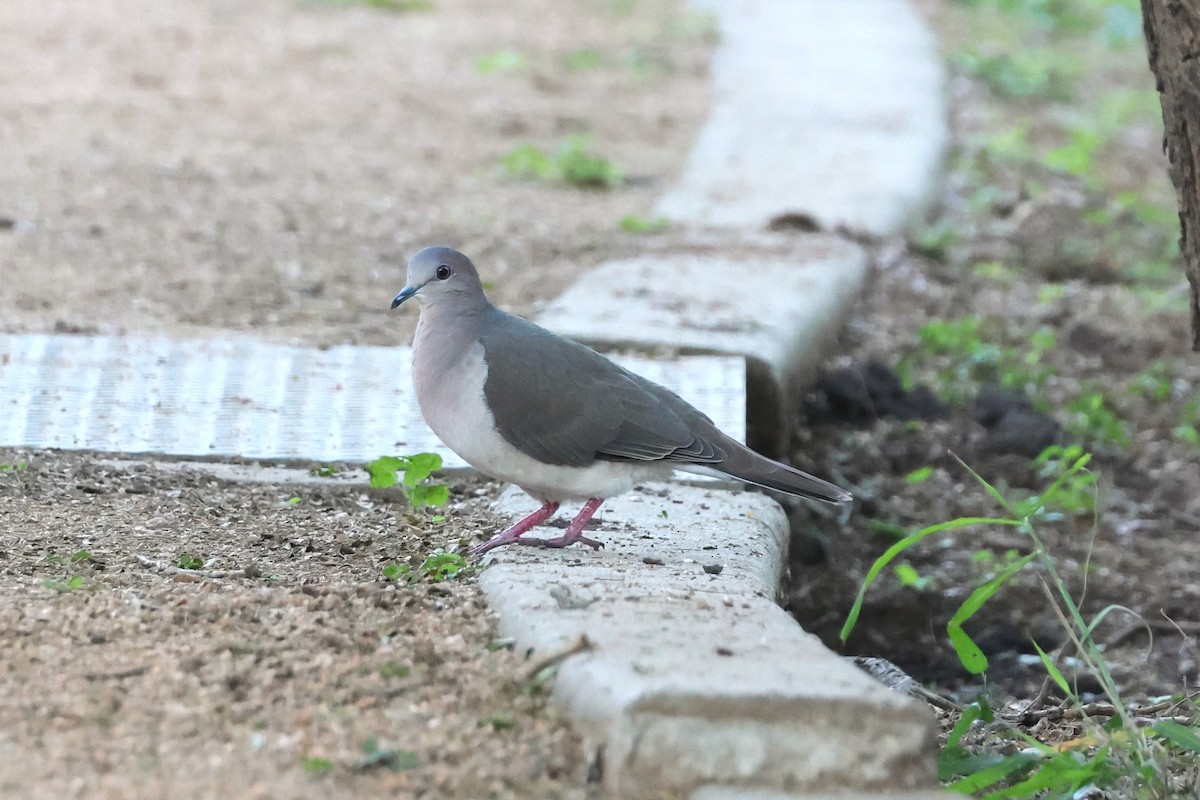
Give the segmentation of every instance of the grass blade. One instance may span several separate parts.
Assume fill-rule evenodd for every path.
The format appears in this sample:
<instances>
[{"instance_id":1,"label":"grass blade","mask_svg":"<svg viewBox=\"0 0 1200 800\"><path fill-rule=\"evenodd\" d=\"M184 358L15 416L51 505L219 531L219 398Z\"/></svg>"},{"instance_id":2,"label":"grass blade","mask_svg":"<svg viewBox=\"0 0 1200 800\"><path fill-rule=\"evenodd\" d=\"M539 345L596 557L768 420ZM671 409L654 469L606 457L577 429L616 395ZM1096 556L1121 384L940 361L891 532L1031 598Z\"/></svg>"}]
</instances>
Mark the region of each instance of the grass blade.
<instances>
[{"instance_id":1,"label":"grass blade","mask_svg":"<svg viewBox=\"0 0 1200 800\"><path fill-rule=\"evenodd\" d=\"M979 674L986 670L988 663L986 656L961 626L968 620L1017 573L1037 557L1037 552L1026 555L1009 565L998 575L974 590L962 604L947 624L947 632L964 668L973 674Z\"/></svg>"},{"instance_id":2,"label":"grass blade","mask_svg":"<svg viewBox=\"0 0 1200 800\"><path fill-rule=\"evenodd\" d=\"M866 593L882 571L901 553L931 535L945 531L977 525L992 524L996 525L1017 526L1021 525L1020 521L1014 519L986 517L965 517L929 526L897 542L887 549L872 565L863 581L850 612L839 634L841 641L845 642L848 638L858 620Z\"/></svg>"},{"instance_id":3,"label":"grass blade","mask_svg":"<svg viewBox=\"0 0 1200 800\"><path fill-rule=\"evenodd\" d=\"M1074 697L1074 693L1063 675L1046 652L1040 646L1035 640L1031 640L1047 672L1051 678L1064 694L1064 697Z\"/></svg>"}]
</instances>

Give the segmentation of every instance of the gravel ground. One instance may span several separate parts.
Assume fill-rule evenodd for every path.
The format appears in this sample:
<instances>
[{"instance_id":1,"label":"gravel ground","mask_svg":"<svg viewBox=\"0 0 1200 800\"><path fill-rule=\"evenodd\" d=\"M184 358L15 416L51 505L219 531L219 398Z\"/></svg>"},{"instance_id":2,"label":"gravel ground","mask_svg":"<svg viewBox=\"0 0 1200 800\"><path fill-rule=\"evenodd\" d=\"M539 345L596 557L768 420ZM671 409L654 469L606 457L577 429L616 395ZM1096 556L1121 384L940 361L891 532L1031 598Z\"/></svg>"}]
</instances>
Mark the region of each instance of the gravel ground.
<instances>
[{"instance_id":1,"label":"gravel ground","mask_svg":"<svg viewBox=\"0 0 1200 800\"><path fill-rule=\"evenodd\" d=\"M0 738L0 793L16 797L312 797L350 792L357 796L584 798L588 766L579 739L546 701L546 687L523 657L502 646L474 580L390 580L383 575L388 564L419 566L432 551L458 549L464 538L489 532L499 523L486 509L494 487L458 479L444 524L412 512L394 492L331 482L321 485L231 483L200 472L76 455L4 452L0 463L28 467L0 471ZM203 561L198 570L179 568L184 553Z\"/></svg>"}]
</instances>

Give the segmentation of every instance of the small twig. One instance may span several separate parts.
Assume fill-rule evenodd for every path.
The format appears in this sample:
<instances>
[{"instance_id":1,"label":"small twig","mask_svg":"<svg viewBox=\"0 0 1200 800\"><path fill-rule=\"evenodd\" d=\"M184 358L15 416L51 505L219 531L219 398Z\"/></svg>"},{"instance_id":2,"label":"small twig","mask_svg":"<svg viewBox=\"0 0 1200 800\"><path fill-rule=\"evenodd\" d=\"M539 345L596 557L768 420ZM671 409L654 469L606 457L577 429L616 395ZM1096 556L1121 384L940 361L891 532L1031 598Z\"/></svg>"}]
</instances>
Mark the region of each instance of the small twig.
<instances>
[{"instance_id":1,"label":"small twig","mask_svg":"<svg viewBox=\"0 0 1200 800\"><path fill-rule=\"evenodd\" d=\"M959 712L963 710L961 706L925 687L893 663L882 658L860 656L846 657L852 663L883 685L894 691L922 700L944 711L951 712Z\"/></svg>"},{"instance_id":2,"label":"small twig","mask_svg":"<svg viewBox=\"0 0 1200 800\"><path fill-rule=\"evenodd\" d=\"M241 576L242 572L235 570L231 571L223 570L197 570L185 569L172 565L159 562L139 554L135 554L135 558L144 566L163 572L175 574L182 574L205 578L217 579L235 576Z\"/></svg>"},{"instance_id":3,"label":"small twig","mask_svg":"<svg viewBox=\"0 0 1200 800\"><path fill-rule=\"evenodd\" d=\"M118 680L140 676L146 673L150 670L150 666L140 666L109 673L84 673L83 677L89 681L102 680Z\"/></svg>"},{"instance_id":4,"label":"small twig","mask_svg":"<svg viewBox=\"0 0 1200 800\"><path fill-rule=\"evenodd\" d=\"M531 663L525 671L521 683L527 683L533 681L542 671L563 661L573 655L587 651L592 648L592 644L585 634L580 634L577 638L566 645L543 655Z\"/></svg>"},{"instance_id":5,"label":"small twig","mask_svg":"<svg viewBox=\"0 0 1200 800\"><path fill-rule=\"evenodd\" d=\"M1053 682L1049 675L1046 676L1037 694L1024 711L1022 715L1028 715L1036 713L1044 708L1047 699L1048 699L1050 688Z\"/></svg>"}]
</instances>

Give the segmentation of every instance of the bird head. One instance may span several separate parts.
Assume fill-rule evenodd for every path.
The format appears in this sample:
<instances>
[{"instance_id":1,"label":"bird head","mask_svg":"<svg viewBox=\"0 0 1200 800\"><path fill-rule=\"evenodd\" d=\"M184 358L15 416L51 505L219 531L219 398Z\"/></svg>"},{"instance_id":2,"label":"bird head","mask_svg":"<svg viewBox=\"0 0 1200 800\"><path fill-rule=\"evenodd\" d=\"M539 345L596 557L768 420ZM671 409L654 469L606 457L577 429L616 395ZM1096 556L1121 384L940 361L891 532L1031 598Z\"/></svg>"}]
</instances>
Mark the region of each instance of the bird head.
<instances>
[{"instance_id":1,"label":"bird head","mask_svg":"<svg viewBox=\"0 0 1200 800\"><path fill-rule=\"evenodd\" d=\"M437 246L424 248L413 256L408 264L406 285L395 297L390 306L394 309L415 295L422 307L448 301L476 303L480 301L486 302L481 283L475 265L465 255L451 248Z\"/></svg>"}]
</instances>

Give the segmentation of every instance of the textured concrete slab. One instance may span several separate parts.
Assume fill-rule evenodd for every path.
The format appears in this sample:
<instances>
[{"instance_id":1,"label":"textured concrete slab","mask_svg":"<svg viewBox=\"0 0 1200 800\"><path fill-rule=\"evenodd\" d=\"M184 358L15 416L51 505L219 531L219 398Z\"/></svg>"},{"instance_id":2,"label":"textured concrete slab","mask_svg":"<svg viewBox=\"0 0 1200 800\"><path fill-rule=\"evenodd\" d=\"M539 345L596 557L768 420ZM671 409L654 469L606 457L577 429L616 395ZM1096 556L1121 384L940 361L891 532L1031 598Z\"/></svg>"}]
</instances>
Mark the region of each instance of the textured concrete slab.
<instances>
[{"instance_id":1,"label":"textured concrete slab","mask_svg":"<svg viewBox=\"0 0 1200 800\"><path fill-rule=\"evenodd\" d=\"M0 334L0 445L173 455L326 461L365 461L388 453L439 452L448 468L466 467L459 457L444 447L423 422L412 388L410 348L343 346L326 349L290 346L247 339L181 340L139 337ZM731 436L744 436L744 365L739 358L691 358L671 360L617 357L627 368L668 386L718 420Z\"/></svg>"},{"instance_id":2,"label":"textured concrete slab","mask_svg":"<svg viewBox=\"0 0 1200 800\"><path fill-rule=\"evenodd\" d=\"M930 31L908 0L706 0L697 4L717 15L721 39L713 59L714 106L679 182L664 195L657 210L669 218L696 225L758 228L785 214L803 215L826 229L840 227L880 236L899 231L928 205L938 184L947 136L942 63Z\"/></svg>"},{"instance_id":3,"label":"textured concrete slab","mask_svg":"<svg viewBox=\"0 0 1200 800\"><path fill-rule=\"evenodd\" d=\"M763 495L671 485L654 485L607 503L595 536L607 544L605 551L508 549L497 551L480 580L505 634L535 657L559 650L585 635L590 648L562 662L554 691L583 732L604 751L606 788L616 798L645 798L686 793L706 785L798 791L932 787L933 724L930 715L917 704L881 686L806 635L773 600L783 565L788 522L781 508ZM500 502L500 510L514 515L531 511L534 502L512 491Z\"/></svg>"},{"instance_id":4,"label":"textured concrete slab","mask_svg":"<svg viewBox=\"0 0 1200 800\"><path fill-rule=\"evenodd\" d=\"M738 355L746 359L747 441L757 450L777 456L785 450L795 394L824 356L829 339L840 327L850 305L859 295L867 273L867 255L861 246L833 237L814 234L805 238L805 253L790 260L756 258L744 261L692 255L660 256L608 262L587 273L539 314L536 321L555 331L603 349L634 347L656 352L665 348L683 353Z\"/></svg>"}]
</instances>

